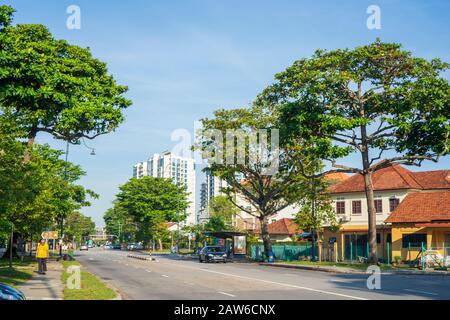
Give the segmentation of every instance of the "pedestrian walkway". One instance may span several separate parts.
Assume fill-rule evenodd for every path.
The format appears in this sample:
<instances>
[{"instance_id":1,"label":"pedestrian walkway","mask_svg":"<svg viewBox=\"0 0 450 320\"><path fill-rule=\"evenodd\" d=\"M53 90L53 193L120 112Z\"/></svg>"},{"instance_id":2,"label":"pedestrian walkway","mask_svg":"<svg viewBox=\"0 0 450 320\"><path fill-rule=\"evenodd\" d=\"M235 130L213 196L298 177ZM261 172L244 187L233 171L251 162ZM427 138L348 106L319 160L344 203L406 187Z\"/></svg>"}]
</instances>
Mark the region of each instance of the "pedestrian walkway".
<instances>
[{"instance_id":1,"label":"pedestrian walkway","mask_svg":"<svg viewBox=\"0 0 450 320\"><path fill-rule=\"evenodd\" d=\"M64 287L61 278L63 271L63 267L59 262L53 261L49 261L47 265L48 265L48 270L46 275L35 273L31 279L22 285L18 286L18 289L22 291L26 297L27 300L63 300L63 291Z\"/></svg>"}]
</instances>

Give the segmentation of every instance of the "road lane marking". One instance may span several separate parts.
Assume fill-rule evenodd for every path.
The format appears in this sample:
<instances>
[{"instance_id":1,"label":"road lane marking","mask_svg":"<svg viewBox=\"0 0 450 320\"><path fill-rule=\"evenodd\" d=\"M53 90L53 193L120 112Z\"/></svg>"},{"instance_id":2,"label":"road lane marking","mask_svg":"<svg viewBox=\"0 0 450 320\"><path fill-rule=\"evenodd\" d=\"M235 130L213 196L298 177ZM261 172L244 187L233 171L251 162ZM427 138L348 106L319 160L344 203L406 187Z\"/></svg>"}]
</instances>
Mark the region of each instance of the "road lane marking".
<instances>
[{"instance_id":1,"label":"road lane marking","mask_svg":"<svg viewBox=\"0 0 450 320\"><path fill-rule=\"evenodd\" d=\"M317 289L307 287L299 286L283 283L273 281L265 280L254 278L243 276L232 274L215 271L204 269L199 269L206 272L207 272L224 275L227 276L233 276L233 277L262 282L272 284L299 289L305 290L308 291L320 293L337 296L353 299L360 300L370 300L365 298L349 295L334 292Z\"/></svg>"},{"instance_id":2,"label":"road lane marking","mask_svg":"<svg viewBox=\"0 0 450 320\"><path fill-rule=\"evenodd\" d=\"M218 293L224 295L231 297L237 297L235 295L224 292L219 291Z\"/></svg>"},{"instance_id":3,"label":"road lane marking","mask_svg":"<svg viewBox=\"0 0 450 320\"><path fill-rule=\"evenodd\" d=\"M415 293L419 293L424 294L437 296L438 294L436 293L423 291L411 289L404 289L404 291L412 292Z\"/></svg>"},{"instance_id":4,"label":"road lane marking","mask_svg":"<svg viewBox=\"0 0 450 320\"><path fill-rule=\"evenodd\" d=\"M151 273L153 271L149 270L146 270L146 272Z\"/></svg>"},{"instance_id":5,"label":"road lane marking","mask_svg":"<svg viewBox=\"0 0 450 320\"><path fill-rule=\"evenodd\" d=\"M168 278L170 277L166 275L162 275L162 277Z\"/></svg>"}]
</instances>

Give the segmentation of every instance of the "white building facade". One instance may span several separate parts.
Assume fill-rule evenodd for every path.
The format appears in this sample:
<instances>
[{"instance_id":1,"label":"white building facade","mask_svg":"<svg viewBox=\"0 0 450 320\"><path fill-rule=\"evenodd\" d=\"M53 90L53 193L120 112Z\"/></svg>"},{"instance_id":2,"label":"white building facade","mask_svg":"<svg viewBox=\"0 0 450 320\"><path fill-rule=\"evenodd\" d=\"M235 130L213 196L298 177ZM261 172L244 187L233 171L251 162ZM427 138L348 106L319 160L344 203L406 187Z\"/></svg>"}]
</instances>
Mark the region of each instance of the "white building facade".
<instances>
[{"instance_id":1,"label":"white building facade","mask_svg":"<svg viewBox=\"0 0 450 320\"><path fill-rule=\"evenodd\" d=\"M187 217L185 222L188 226L197 223L196 210L196 184L195 163L195 159L177 156L167 151L160 154L155 154L150 157L148 161L139 163L134 166L133 176L137 178L141 178L145 176L150 176L158 178L170 178L174 184L184 186L189 195L187 199L189 203L189 205L186 211Z\"/></svg>"},{"instance_id":2,"label":"white building facade","mask_svg":"<svg viewBox=\"0 0 450 320\"><path fill-rule=\"evenodd\" d=\"M141 162L140 162L133 166L133 178L135 178L139 179L149 175L148 168L148 162L147 161Z\"/></svg>"}]
</instances>

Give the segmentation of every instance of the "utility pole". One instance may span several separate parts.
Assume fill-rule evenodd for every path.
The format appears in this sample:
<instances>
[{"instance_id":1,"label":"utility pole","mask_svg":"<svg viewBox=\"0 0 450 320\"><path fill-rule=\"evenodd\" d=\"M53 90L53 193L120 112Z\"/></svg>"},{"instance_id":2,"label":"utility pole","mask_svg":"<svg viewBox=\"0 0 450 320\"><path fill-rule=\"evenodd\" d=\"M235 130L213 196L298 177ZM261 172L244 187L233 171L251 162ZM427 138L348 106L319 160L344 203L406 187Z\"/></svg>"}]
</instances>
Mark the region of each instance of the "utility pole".
<instances>
[{"instance_id":1,"label":"utility pole","mask_svg":"<svg viewBox=\"0 0 450 320\"><path fill-rule=\"evenodd\" d=\"M64 173L64 180L67 180L67 173L68 159L70 142L67 139L66 144L65 162ZM64 229L64 214L63 216L62 214L60 223L61 237L61 241L59 253L59 254L62 259L62 248ZM88 146L84 140L84 138L81 138L82 142L83 142L85 147L91 151L90 155L95 156L95 154L96 156L95 149ZM77 143L80 144L82 143Z\"/></svg>"},{"instance_id":2,"label":"utility pole","mask_svg":"<svg viewBox=\"0 0 450 320\"><path fill-rule=\"evenodd\" d=\"M12 268L13 251L13 241L14 229L14 225L15 224L11 223L11 234L10 245L9 262L9 267Z\"/></svg>"},{"instance_id":3,"label":"utility pole","mask_svg":"<svg viewBox=\"0 0 450 320\"><path fill-rule=\"evenodd\" d=\"M119 228L119 232L118 236L119 240L119 243L121 243L121 224L119 220L118 224Z\"/></svg>"},{"instance_id":4,"label":"utility pole","mask_svg":"<svg viewBox=\"0 0 450 320\"><path fill-rule=\"evenodd\" d=\"M64 224L64 215L62 215L61 218L60 225L61 235L61 239L59 251L60 258L62 258L62 246L63 242ZM67 171L69 148L70 143L67 140L66 147L65 161L64 176L64 180L67 180Z\"/></svg>"}]
</instances>

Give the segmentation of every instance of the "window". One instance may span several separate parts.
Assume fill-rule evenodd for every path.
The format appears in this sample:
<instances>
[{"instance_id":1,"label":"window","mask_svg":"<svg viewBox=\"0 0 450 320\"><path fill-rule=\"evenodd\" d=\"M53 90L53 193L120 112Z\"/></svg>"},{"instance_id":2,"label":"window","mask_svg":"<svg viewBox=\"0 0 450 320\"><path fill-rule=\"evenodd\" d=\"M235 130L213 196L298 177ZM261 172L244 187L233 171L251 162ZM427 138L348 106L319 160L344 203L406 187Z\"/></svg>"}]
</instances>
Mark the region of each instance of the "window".
<instances>
[{"instance_id":1,"label":"window","mask_svg":"<svg viewBox=\"0 0 450 320\"><path fill-rule=\"evenodd\" d=\"M345 214L345 201L337 201L336 204L336 213L339 214Z\"/></svg>"},{"instance_id":2,"label":"window","mask_svg":"<svg viewBox=\"0 0 450 320\"><path fill-rule=\"evenodd\" d=\"M412 248L419 248L422 246L422 242L426 248L427 244L427 234L423 233L416 233L414 234L403 234L402 237L402 247L405 248L409 248L409 246Z\"/></svg>"},{"instance_id":3,"label":"window","mask_svg":"<svg viewBox=\"0 0 450 320\"><path fill-rule=\"evenodd\" d=\"M377 199L375 200L374 201L375 212L377 213L381 213L383 212L382 205L382 200L380 199Z\"/></svg>"},{"instance_id":4,"label":"window","mask_svg":"<svg viewBox=\"0 0 450 320\"><path fill-rule=\"evenodd\" d=\"M401 201L397 198L391 198L389 199L390 203L390 211L393 212L398 206L400 202Z\"/></svg>"},{"instance_id":5,"label":"window","mask_svg":"<svg viewBox=\"0 0 450 320\"><path fill-rule=\"evenodd\" d=\"M361 202L360 200L356 201L352 201L352 214L357 215L362 213Z\"/></svg>"}]
</instances>

